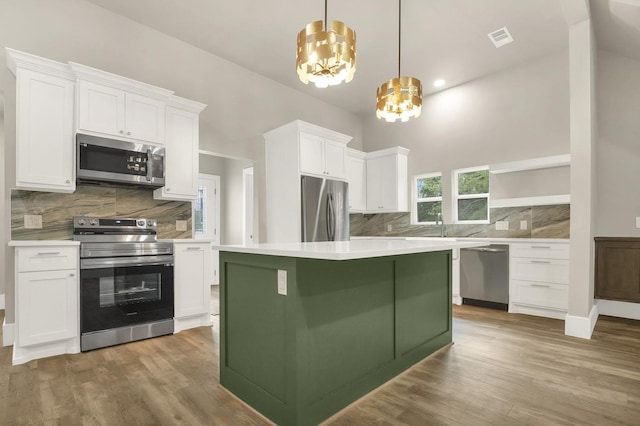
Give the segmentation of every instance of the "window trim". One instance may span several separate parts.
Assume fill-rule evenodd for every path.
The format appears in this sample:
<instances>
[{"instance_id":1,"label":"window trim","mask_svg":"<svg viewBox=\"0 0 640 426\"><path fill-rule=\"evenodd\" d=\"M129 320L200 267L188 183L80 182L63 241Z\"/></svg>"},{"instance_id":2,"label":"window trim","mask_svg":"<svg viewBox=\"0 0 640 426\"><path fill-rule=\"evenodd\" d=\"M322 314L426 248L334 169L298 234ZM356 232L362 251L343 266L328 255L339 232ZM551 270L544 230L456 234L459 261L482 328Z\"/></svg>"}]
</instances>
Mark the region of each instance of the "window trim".
<instances>
[{"instance_id":1,"label":"window trim","mask_svg":"<svg viewBox=\"0 0 640 426\"><path fill-rule=\"evenodd\" d=\"M457 224L490 224L490 206L489 208L490 186L488 193L472 194L466 194L462 195L458 194L458 178L459 174L485 170L489 172L489 166L479 166L452 170L452 208L454 223ZM458 216L458 200L463 199L476 199L479 198L486 198L487 204L487 220L460 220Z\"/></svg>"},{"instance_id":2,"label":"window trim","mask_svg":"<svg viewBox=\"0 0 640 426\"><path fill-rule=\"evenodd\" d=\"M429 173L417 175L413 175L412 188L412 196L411 219L411 225L434 225L437 223L435 221L423 222L418 222L418 211L417 206L419 202L440 202L442 211L443 196L436 197L418 198L417 194L418 188L417 180L420 179L435 177L441 177L441 194L443 193L442 188L442 172L432 172L434 173Z\"/></svg>"}]
</instances>

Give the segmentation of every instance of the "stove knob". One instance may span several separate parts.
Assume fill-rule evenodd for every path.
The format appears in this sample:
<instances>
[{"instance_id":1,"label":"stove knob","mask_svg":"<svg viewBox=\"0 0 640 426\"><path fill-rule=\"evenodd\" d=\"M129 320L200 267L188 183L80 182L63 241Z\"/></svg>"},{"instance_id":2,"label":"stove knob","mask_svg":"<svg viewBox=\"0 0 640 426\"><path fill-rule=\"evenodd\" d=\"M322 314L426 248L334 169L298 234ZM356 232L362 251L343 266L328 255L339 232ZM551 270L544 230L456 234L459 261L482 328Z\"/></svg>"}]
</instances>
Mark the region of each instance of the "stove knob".
<instances>
[{"instance_id":1,"label":"stove knob","mask_svg":"<svg viewBox=\"0 0 640 426\"><path fill-rule=\"evenodd\" d=\"M85 220L81 218L82 219L78 219L77 223L79 226L83 226L87 223L86 222Z\"/></svg>"},{"instance_id":2,"label":"stove knob","mask_svg":"<svg viewBox=\"0 0 640 426\"><path fill-rule=\"evenodd\" d=\"M150 228L151 227L155 226L155 222L152 220L147 220L147 224Z\"/></svg>"},{"instance_id":3,"label":"stove knob","mask_svg":"<svg viewBox=\"0 0 640 426\"><path fill-rule=\"evenodd\" d=\"M139 220L137 220L137 225L140 227L144 227L145 225L145 220L141 219Z\"/></svg>"},{"instance_id":4,"label":"stove knob","mask_svg":"<svg viewBox=\"0 0 640 426\"><path fill-rule=\"evenodd\" d=\"M98 220L96 219L90 219L89 221L89 225L94 226L96 226L98 224Z\"/></svg>"}]
</instances>

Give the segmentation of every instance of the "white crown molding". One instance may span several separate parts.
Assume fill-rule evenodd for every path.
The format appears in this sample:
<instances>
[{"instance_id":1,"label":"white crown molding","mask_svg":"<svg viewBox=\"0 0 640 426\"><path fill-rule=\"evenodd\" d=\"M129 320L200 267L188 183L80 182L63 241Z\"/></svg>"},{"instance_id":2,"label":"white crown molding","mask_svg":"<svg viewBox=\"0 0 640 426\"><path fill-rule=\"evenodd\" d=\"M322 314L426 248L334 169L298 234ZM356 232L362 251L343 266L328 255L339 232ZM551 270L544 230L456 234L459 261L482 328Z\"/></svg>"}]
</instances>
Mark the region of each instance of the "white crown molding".
<instances>
[{"instance_id":1,"label":"white crown molding","mask_svg":"<svg viewBox=\"0 0 640 426\"><path fill-rule=\"evenodd\" d=\"M125 77L73 62L69 62L69 66L72 71L78 80L90 81L99 84L108 86L144 96L152 97L164 100L173 95L173 91L155 86Z\"/></svg>"},{"instance_id":2,"label":"white crown molding","mask_svg":"<svg viewBox=\"0 0 640 426\"><path fill-rule=\"evenodd\" d=\"M173 95L167 102L167 106L171 106L180 109L195 113L199 113L207 107L206 104L184 98Z\"/></svg>"},{"instance_id":3,"label":"white crown molding","mask_svg":"<svg viewBox=\"0 0 640 426\"><path fill-rule=\"evenodd\" d=\"M394 154L408 155L410 151L409 149L399 146L394 147L370 152L366 153L366 158L368 159L386 156Z\"/></svg>"},{"instance_id":4,"label":"white crown molding","mask_svg":"<svg viewBox=\"0 0 640 426\"><path fill-rule=\"evenodd\" d=\"M75 76L71 71L68 65L58 62L22 52L6 47L5 46L7 66L14 76L17 76L18 68L28 69L34 71L40 72L59 77L70 80L76 80Z\"/></svg>"}]
</instances>

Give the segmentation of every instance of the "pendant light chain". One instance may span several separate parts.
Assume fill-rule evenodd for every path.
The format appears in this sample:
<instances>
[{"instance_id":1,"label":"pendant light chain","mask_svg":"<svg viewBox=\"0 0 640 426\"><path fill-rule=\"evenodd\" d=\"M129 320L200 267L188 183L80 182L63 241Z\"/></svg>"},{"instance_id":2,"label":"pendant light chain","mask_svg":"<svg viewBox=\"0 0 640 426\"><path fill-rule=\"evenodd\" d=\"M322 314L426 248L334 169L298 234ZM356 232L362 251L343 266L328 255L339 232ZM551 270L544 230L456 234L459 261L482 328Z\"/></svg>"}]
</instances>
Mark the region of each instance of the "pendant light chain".
<instances>
[{"instance_id":1,"label":"pendant light chain","mask_svg":"<svg viewBox=\"0 0 640 426\"><path fill-rule=\"evenodd\" d=\"M328 0L325 0L325 6L324 23L324 29L326 33L327 27L327 10Z\"/></svg>"},{"instance_id":2,"label":"pendant light chain","mask_svg":"<svg viewBox=\"0 0 640 426\"><path fill-rule=\"evenodd\" d=\"M398 78L400 78L401 74L401 22L402 18L401 11L401 0L398 1L399 5L398 10L399 10L398 14L399 18L398 33Z\"/></svg>"}]
</instances>

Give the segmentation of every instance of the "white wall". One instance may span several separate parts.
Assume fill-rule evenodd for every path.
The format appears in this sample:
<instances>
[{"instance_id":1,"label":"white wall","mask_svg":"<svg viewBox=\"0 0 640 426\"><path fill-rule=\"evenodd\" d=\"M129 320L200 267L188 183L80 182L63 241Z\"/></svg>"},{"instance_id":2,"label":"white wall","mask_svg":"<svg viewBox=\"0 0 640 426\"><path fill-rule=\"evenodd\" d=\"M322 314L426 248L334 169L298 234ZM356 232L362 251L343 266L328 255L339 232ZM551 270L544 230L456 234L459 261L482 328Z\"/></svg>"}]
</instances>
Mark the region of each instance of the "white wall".
<instances>
[{"instance_id":1,"label":"white wall","mask_svg":"<svg viewBox=\"0 0 640 426\"><path fill-rule=\"evenodd\" d=\"M596 236L606 236L640 237L640 230L635 227L635 218L640 215L640 61L635 60L602 50L598 50L597 74L598 123L599 137L597 147L597 179L598 203Z\"/></svg>"},{"instance_id":2,"label":"white wall","mask_svg":"<svg viewBox=\"0 0 640 426\"><path fill-rule=\"evenodd\" d=\"M445 200L451 197L451 173L453 169L569 153L569 97L568 52L562 52L431 95L424 99L422 115L405 123L388 123L373 116L364 121L364 150L369 151L400 145L410 149L409 160L409 175L443 171L443 188ZM451 205L445 201L443 212L445 221L451 222Z\"/></svg>"},{"instance_id":3,"label":"white wall","mask_svg":"<svg viewBox=\"0 0 640 426\"><path fill-rule=\"evenodd\" d=\"M15 158L15 79L6 67L5 46L64 63L72 61L172 90L179 96L202 102L208 105L201 115L200 126L200 149L248 159L255 161L256 191L260 203L264 205L264 148L263 133L299 118L353 136L356 148L362 140L361 121L354 115L254 73L188 44L105 10L83 0L2 0L0 11L0 90L6 93L6 144L5 153L8 158ZM8 322L13 322L13 309L6 311ZM8 163L7 172L10 177L16 173L9 169L13 163ZM14 287L10 283L6 289L8 298ZM259 217L260 227L265 225L265 218Z\"/></svg>"},{"instance_id":4,"label":"white wall","mask_svg":"<svg viewBox=\"0 0 640 426\"><path fill-rule=\"evenodd\" d=\"M0 309L4 309L5 289L5 276L6 272L5 259L6 245L5 241L7 241L6 234L9 228L8 204L5 194L6 194L5 185L5 164L6 158L3 154L0 164L0 200L2 200L0 206L0 291L0 298L3 302L0 305ZM0 89L0 153L4 153L5 140L4 133L4 94Z\"/></svg>"}]
</instances>

